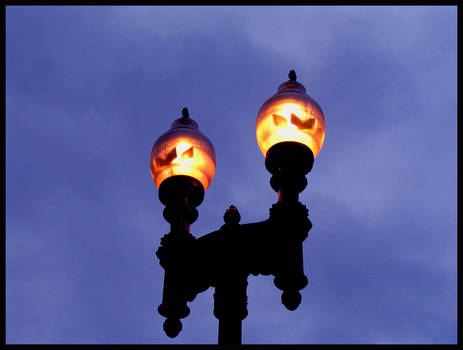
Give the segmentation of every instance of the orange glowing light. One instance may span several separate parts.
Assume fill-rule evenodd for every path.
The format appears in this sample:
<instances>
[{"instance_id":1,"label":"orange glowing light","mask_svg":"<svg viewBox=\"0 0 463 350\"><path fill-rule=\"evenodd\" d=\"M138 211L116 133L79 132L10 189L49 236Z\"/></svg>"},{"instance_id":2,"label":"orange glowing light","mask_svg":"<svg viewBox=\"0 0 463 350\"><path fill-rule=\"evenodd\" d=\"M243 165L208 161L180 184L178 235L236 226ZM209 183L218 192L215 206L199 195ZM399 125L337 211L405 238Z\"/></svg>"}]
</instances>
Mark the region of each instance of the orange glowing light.
<instances>
[{"instance_id":1,"label":"orange glowing light","mask_svg":"<svg viewBox=\"0 0 463 350\"><path fill-rule=\"evenodd\" d=\"M199 131L197 123L188 117L184 117L176 120L172 125L172 128L162 135L156 142L153 147L151 155L151 174L155 183L158 188L164 180L172 176L179 175L185 175L190 176L200 181L206 191L214 176L216 163L214 148L206 136Z\"/></svg>"},{"instance_id":2,"label":"orange glowing light","mask_svg":"<svg viewBox=\"0 0 463 350\"><path fill-rule=\"evenodd\" d=\"M259 111L256 124L256 135L259 146L265 157L268 149L279 142L292 141L302 143L311 149L315 158L322 147L325 136L325 120L320 106L307 94L304 86L294 80L290 80L280 85L277 93L266 101L262 106Z\"/></svg>"}]
</instances>

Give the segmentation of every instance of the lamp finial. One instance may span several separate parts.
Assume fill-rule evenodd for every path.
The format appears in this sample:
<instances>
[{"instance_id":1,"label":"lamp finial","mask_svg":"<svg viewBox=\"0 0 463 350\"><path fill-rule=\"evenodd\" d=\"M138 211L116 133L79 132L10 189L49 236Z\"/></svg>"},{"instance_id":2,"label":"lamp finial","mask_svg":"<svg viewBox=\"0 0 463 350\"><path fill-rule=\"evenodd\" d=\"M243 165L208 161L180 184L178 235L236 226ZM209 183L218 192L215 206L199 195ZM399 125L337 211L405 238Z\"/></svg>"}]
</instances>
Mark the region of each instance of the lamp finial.
<instances>
[{"instance_id":1,"label":"lamp finial","mask_svg":"<svg viewBox=\"0 0 463 350\"><path fill-rule=\"evenodd\" d=\"M297 78L295 70L291 70L288 75L289 79L292 81L296 81Z\"/></svg>"}]
</instances>

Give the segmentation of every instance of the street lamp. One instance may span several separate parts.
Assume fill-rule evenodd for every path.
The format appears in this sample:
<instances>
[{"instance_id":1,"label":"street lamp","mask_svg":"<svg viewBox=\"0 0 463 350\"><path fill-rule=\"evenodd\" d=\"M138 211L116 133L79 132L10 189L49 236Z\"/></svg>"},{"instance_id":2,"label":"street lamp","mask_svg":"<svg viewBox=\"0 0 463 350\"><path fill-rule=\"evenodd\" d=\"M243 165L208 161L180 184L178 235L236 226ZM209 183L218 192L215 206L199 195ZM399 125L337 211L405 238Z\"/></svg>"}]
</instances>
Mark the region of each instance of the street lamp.
<instances>
[{"instance_id":1,"label":"street lamp","mask_svg":"<svg viewBox=\"0 0 463 350\"><path fill-rule=\"evenodd\" d=\"M159 192L160 201L165 205L163 216L170 224L172 230L161 239L161 245L156 253L165 271L162 302L158 309L159 313L166 318L163 328L169 337L176 337L183 327L180 320L190 313L187 303L193 301L196 295L211 287L215 287L214 300L214 315L219 319L218 344L241 344L241 322L247 315L247 277L251 274L274 275L274 285L283 291L281 299L287 309L295 310L301 302L300 290L309 283L303 271L302 244L312 226L308 216L308 209L298 201L299 194L307 185L306 174L311 170L314 160L323 145L325 134L325 120L320 106L307 95L305 87L297 81L295 71L290 71L289 80L280 85L276 94L267 100L259 110L256 126L256 135L259 146L265 157L265 166L272 175L270 185L278 194L278 201L272 206L268 220L240 225L240 214L235 206L228 207L224 215L224 224L217 230L195 239L190 232L190 226L198 217L197 207L203 200L205 191L211 183L215 170L215 153L212 144L199 130L198 124L189 118L188 110L184 108L181 117L172 124L172 128L160 137L153 146L151 157L151 173Z\"/></svg>"}]
</instances>

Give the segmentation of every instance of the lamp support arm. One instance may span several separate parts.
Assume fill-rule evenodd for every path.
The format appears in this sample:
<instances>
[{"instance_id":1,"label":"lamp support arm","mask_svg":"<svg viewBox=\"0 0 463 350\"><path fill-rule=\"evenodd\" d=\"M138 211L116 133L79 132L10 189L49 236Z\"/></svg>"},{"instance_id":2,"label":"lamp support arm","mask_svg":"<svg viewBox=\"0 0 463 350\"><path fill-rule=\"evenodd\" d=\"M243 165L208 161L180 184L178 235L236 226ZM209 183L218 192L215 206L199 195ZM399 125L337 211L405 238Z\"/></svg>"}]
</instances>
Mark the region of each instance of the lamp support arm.
<instances>
[{"instance_id":1,"label":"lamp support arm","mask_svg":"<svg viewBox=\"0 0 463 350\"><path fill-rule=\"evenodd\" d=\"M305 239L312 225L309 219L306 207L297 201L279 201L271 207L269 219L259 222L240 225L236 218L240 214L234 207L235 222L228 218L220 229L194 239L189 232L178 233L171 232L162 239L157 255L166 271L165 276L163 301L158 311L167 318L165 326L166 332L176 333L168 328L173 319L177 320L187 316L190 312L185 302L193 301L196 295L211 287L215 287L214 300L214 315L219 319L219 344L241 344L241 322L247 315L247 278L249 274L273 275L276 287L283 291L282 302L289 310L295 310L300 303L301 297L299 291L307 285L307 279L303 271L302 243ZM180 266L175 261L183 262Z\"/></svg>"}]
</instances>

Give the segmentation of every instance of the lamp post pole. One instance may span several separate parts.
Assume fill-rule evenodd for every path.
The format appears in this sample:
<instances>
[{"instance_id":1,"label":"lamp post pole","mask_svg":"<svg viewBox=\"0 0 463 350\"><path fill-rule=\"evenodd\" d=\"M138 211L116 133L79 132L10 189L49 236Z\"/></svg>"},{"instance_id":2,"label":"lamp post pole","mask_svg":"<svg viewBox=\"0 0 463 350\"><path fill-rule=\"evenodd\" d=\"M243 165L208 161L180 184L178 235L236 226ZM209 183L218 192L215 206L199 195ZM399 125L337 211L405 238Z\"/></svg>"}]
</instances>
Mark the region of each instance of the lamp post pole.
<instances>
[{"instance_id":1,"label":"lamp post pole","mask_svg":"<svg viewBox=\"0 0 463 350\"><path fill-rule=\"evenodd\" d=\"M217 230L195 239L190 232L190 226L198 217L197 208L203 200L205 191L212 180L215 169L215 154L212 144L199 130L197 123L190 119L186 107L182 112L182 117L174 122L171 129L161 136L154 144L151 157L151 172L154 180L159 189L159 199L165 205L164 218L170 223L171 231L161 239L161 244L156 253L165 272L162 303L157 310L166 318L164 329L168 337L176 337L182 328L181 318L187 317L190 311L186 303L193 301L196 295L211 287L215 288L214 299L214 314L219 321L218 344L242 344L242 321L247 315L247 279L250 274L274 275L274 285L282 291L281 301L288 310L295 310L301 302L300 290L309 283L303 271L303 242L312 226L305 206L299 202L299 194L307 185L306 176L312 168L315 158L323 144L325 132L325 121L320 106L306 94L305 87L296 81L296 74L292 70L289 75L290 80L280 85L278 92L264 103L258 114L256 134L259 145L265 157L265 166L272 175L270 185L278 194L278 200L269 210L269 219L259 222L240 225L240 215L237 207L229 206L224 215L224 224Z\"/></svg>"}]
</instances>

